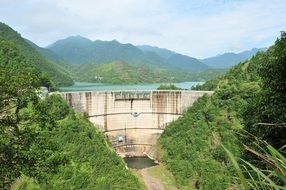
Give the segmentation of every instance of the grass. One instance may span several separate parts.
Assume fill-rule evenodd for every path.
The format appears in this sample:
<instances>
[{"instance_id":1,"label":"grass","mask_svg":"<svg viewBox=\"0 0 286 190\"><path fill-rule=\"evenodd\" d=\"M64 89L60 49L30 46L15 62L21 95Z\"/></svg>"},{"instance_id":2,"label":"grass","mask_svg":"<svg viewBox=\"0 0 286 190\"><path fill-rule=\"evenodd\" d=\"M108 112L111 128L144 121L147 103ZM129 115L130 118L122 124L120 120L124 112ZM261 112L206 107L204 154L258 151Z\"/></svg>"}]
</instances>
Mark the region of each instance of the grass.
<instances>
[{"instance_id":1,"label":"grass","mask_svg":"<svg viewBox=\"0 0 286 190\"><path fill-rule=\"evenodd\" d=\"M177 187L176 181L173 175L161 164L159 164L159 165L148 168L147 172L153 177L159 179L163 185L167 190L171 189L175 187Z\"/></svg>"},{"instance_id":2,"label":"grass","mask_svg":"<svg viewBox=\"0 0 286 190\"><path fill-rule=\"evenodd\" d=\"M142 176L140 172L140 170L134 169L129 168L129 169L132 173L134 175L138 178L139 182L140 183L143 190L148 190L145 184Z\"/></svg>"},{"instance_id":3,"label":"grass","mask_svg":"<svg viewBox=\"0 0 286 190\"><path fill-rule=\"evenodd\" d=\"M245 146L245 149L264 161L268 165L267 169L262 169L255 166L249 162L241 159L242 164L238 164L238 159L234 157L232 153L223 146L223 147L227 154L232 164L235 168L238 177L236 177L238 182L238 186L242 189L250 189L259 190L263 189L268 190L286 190L286 157L277 150L270 145L266 144L265 148L259 147L261 151L260 153L252 148Z\"/></svg>"}]
</instances>

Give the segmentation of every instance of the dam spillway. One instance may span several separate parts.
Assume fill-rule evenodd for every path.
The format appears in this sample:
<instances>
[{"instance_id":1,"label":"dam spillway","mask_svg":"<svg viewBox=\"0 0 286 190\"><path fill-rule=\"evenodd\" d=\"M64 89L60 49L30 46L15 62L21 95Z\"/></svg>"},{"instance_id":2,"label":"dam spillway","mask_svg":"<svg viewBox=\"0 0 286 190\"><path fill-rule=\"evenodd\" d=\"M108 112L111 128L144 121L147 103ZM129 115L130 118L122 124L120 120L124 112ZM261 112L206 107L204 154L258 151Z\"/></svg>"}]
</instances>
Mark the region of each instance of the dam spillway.
<instances>
[{"instance_id":1,"label":"dam spillway","mask_svg":"<svg viewBox=\"0 0 286 190\"><path fill-rule=\"evenodd\" d=\"M106 91L72 92L65 92L61 93L71 107L80 112L84 112L88 115L89 119L93 124L107 135L113 146L119 154L131 156L139 156L149 152L168 123L172 122L182 115L184 111L188 108L200 97L206 94L208 95L214 93L211 91L197 91L161 90L157 90L155 91Z\"/></svg>"}]
</instances>

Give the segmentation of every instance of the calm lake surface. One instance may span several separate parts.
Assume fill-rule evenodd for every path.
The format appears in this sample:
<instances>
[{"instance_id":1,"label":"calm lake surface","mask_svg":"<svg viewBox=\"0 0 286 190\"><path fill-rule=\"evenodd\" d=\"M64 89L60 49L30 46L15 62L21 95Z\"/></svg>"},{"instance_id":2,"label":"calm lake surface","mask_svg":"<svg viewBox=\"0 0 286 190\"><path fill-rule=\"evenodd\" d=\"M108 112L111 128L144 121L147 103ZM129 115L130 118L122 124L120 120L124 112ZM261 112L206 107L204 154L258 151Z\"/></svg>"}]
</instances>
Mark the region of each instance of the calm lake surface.
<instances>
[{"instance_id":1,"label":"calm lake surface","mask_svg":"<svg viewBox=\"0 0 286 190\"><path fill-rule=\"evenodd\" d=\"M151 90L155 90L161 85L166 85L173 84L178 87L184 89L189 89L193 86L195 86L199 84L203 84L205 82L191 82L171 83L162 83L142 84L136 84L132 85L124 84L119 85L99 83L94 83L78 82L74 82L76 83L72 86L66 87L60 87L60 91L64 92L77 91L99 91L118 90L147 90L147 91Z\"/></svg>"},{"instance_id":2,"label":"calm lake surface","mask_svg":"<svg viewBox=\"0 0 286 190\"><path fill-rule=\"evenodd\" d=\"M128 168L139 169L147 168L153 166L157 165L154 161L147 157L127 157L129 158L124 158L125 161L128 167Z\"/></svg>"}]
</instances>

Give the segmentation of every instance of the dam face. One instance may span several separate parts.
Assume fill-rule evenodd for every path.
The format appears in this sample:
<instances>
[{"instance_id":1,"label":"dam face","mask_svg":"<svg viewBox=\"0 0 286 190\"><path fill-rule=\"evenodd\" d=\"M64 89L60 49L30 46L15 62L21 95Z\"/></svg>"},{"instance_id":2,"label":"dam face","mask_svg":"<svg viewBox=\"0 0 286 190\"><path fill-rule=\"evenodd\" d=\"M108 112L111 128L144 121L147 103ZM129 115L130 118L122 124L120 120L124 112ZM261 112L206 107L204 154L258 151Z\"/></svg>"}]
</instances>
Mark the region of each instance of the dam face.
<instances>
[{"instance_id":1,"label":"dam face","mask_svg":"<svg viewBox=\"0 0 286 190\"><path fill-rule=\"evenodd\" d=\"M61 93L71 107L78 111L87 113L89 119L94 125L105 133L111 141L113 146L119 154L131 156L140 156L151 151L153 146L167 124L175 120L182 115L185 110L192 105L194 101L205 94L211 94L214 92L208 91L169 91L160 90L156 91L111 91L73 92Z\"/></svg>"}]
</instances>

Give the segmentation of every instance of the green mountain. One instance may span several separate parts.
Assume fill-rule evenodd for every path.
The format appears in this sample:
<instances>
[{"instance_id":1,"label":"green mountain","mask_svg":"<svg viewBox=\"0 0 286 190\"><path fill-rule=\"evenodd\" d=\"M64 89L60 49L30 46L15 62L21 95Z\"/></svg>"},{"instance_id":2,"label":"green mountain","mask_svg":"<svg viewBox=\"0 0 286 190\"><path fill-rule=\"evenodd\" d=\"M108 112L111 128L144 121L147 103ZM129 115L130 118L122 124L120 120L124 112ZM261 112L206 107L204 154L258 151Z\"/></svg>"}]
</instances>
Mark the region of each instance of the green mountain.
<instances>
[{"instance_id":1,"label":"green mountain","mask_svg":"<svg viewBox=\"0 0 286 190\"><path fill-rule=\"evenodd\" d=\"M54 85L58 86L61 85L72 85L73 81L70 77L68 73L59 65L52 61L48 60L45 58L32 47L25 39L21 37L22 36L5 24L4 23L0 23L0 39L3 39L7 41L13 42L18 49L20 50L21 54L25 56L30 63L42 71L48 74L48 75L54 83Z\"/></svg>"},{"instance_id":2,"label":"green mountain","mask_svg":"<svg viewBox=\"0 0 286 190\"><path fill-rule=\"evenodd\" d=\"M85 63L95 61L93 60L92 59L92 41L89 40L80 36L73 36L75 37L70 37L66 39L62 40L60 40L51 45L46 48L47 49L51 51L59 57L59 58L68 63L77 64Z\"/></svg>"},{"instance_id":3,"label":"green mountain","mask_svg":"<svg viewBox=\"0 0 286 190\"><path fill-rule=\"evenodd\" d=\"M140 49L146 53L154 53L165 59L166 64L168 64L170 68L174 69L172 70L187 71L192 71L197 72L204 71L208 69L208 66L204 64L200 64L203 63L197 59L171 51L167 49L155 47L153 46L143 45L141 46L136 46Z\"/></svg>"},{"instance_id":4,"label":"green mountain","mask_svg":"<svg viewBox=\"0 0 286 190\"><path fill-rule=\"evenodd\" d=\"M218 55L214 57L210 57L205 59L202 59L201 62L202 62L210 67L215 68L229 68L252 57L253 56L258 52L261 51L265 51L268 49L266 48L262 48L256 49L258 48L253 48L253 49L239 53L225 53L221 55Z\"/></svg>"},{"instance_id":5,"label":"green mountain","mask_svg":"<svg viewBox=\"0 0 286 190\"><path fill-rule=\"evenodd\" d=\"M198 72L203 71L208 69L209 67L199 61L199 60L178 54L175 54L167 58L161 54L156 51L146 51L131 44L121 44L115 40L111 41L103 41L97 40L93 42L91 40L84 38L80 36L74 36L56 42L47 48L51 50L59 56L63 60L68 63L77 64L94 63L106 63L116 61L123 61L131 65L135 66L139 66L148 65L152 67L157 68L182 71L189 71Z\"/></svg>"}]
</instances>

